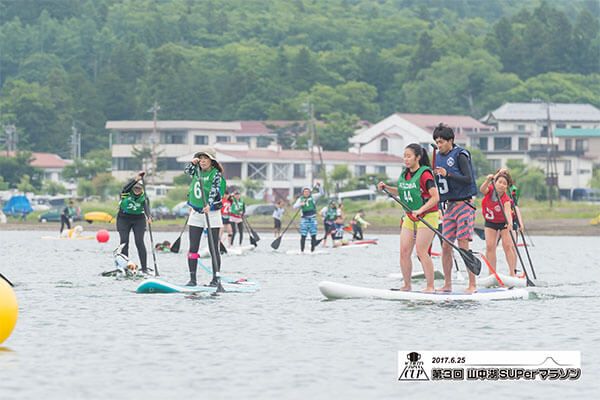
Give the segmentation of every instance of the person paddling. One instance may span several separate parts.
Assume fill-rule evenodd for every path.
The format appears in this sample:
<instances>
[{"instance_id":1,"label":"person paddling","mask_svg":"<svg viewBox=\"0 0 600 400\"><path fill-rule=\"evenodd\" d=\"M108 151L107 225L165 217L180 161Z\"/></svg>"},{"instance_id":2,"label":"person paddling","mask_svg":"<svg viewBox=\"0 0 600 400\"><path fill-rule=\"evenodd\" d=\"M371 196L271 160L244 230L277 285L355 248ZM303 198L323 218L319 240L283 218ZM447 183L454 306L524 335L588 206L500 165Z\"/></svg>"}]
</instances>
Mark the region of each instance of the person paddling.
<instances>
[{"instance_id":1,"label":"person paddling","mask_svg":"<svg viewBox=\"0 0 600 400\"><path fill-rule=\"evenodd\" d=\"M298 198L293 206L294 209L301 209L300 236L300 251L304 253L306 238L310 232L311 238L311 252L314 252L317 242L316 234L317 235L316 205L315 200L312 195L312 190L308 187L304 187L301 196ZM321 187L317 184L319 188Z\"/></svg>"},{"instance_id":2,"label":"person paddling","mask_svg":"<svg viewBox=\"0 0 600 400\"><path fill-rule=\"evenodd\" d=\"M244 201L241 197L239 190L235 190L231 199L230 218L230 222L232 230L231 242L229 243L233 246L236 234L236 232L239 232L239 245L242 246L244 228L243 227L243 220L246 209L246 206Z\"/></svg>"},{"instance_id":3,"label":"person paddling","mask_svg":"<svg viewBox=\"0 0 600 400\"><path fill-rule=\"evenodd\" d=\"M416 217L419 216L433 226L438 226L438 210L439 194L437 189L427 153L419 144L413 143L405 147L404 156L405 169L399 177L396 187L390 186L382 182L377 183L379 191L385 189L391 193L399 196L410 209L405 210L406 217L403 221L400 240L400 262L404 285L399 290L411 291L412 259L412 252L416 245L417 256L421 263L426 281L426 287L423 291L429 293L434 292L434 271L433 262L429 253L429 248L435 233Z\"/></svg>"},{"instance_id":4,"label":"person paddling","mask_svg":"<svg viewBox=\"0 0 600 400\"><path fill-rule=\"evenodd\" d=\"M476 195L477 191L470 153L454 143L454 131L446 125L440 124L433 130L433 138L439 150L435 159L434 171L438 185L440 198L445 205L445 210L443 220L443 236L450 242L458 241L458 247L467 251L474 232L475 207L472 202L472 198ZM442 246L442 260L445 282L442 291L450 292L452 288L452 253L453 249L445 240ZM466 291L472 293L476 291L476 276L469 270L469 283Z\"/></svg>"},{"instance_id":5,"label":"person paddling","mask_svg":"<svg viewBox=\"0 0 600 400\"><path fill-rule=\"evenodd\" d=\"M486 257L495 272L496 271L497 261L496 251L498 239L498 235L500 235L508 266L510 276L515 276L515 272L517 260L516 250L509 235L513 235L514 228L513 221L512 201L507 191L512 184L512 180L508 171L504 169L500 169L494 174L488 175L482 184L480 190L484 197L482 201L482 211L485 221L484 228L486 243Z\"/></svg>"},{"instance_id":6,"label":"person paddling","mask_svg":"<svg viewBox=\"0 0 600 400\"><path fill-rule=\"evenodd\" d=\"M74 216L74 212L73 201L69 199L68 205L65 206L62 211L61 214L60 219L61 217L61 223L60 230L59 234L62 235L65 225L66 225L68 230L72 229L71 228L71 220Z\"/></svg>"},{"instance_id":7,"label":"person paddling","mask_svg":"<svg viewBox=\"0 0 600 400\"><path fill-rule=\"evenodd\" d=\"M144 188L141 182L145 174L144 170L140 172L124 186L121 192L119 205L119 209L116 220L116 227L119 234L122 254L128 257L129 243L129 238L131 230L133 230L135 243L140 261L142 273L148 273L147 266L147 253L144 241L144 237L146 229L146 222L151 223L149 204Z\"/></svg>"},{"instance_id":8,"label":"person paddling","mask_svg":"<svg viewBox=\"0 0 600 400\"><path fill-rule=\"evenodd\" d=\"M221 216L222 220L223 226L220 230L220 234L219 238L222 245L224 245L223 240L223 235L227 232L227 238L226 243L232 243L232 229L230 219L231 200L231 196L228 191L225 191L222 200ZM222 254L226 251L221 247L220 250Z\"/></svg>"},{"instance_id":9,"label":"person paddling","mask_svg":"<svg viewBox=\"0 0 600 400\"><path fill-rule=\"evenodd\" d=\"M285 211L284 204L282 200L278 200L275 205L275 208L272 214L273 219L274 223L274 237L277 238L281 233L281 219Z\"/></svg>"},{"instance_id":10,"label":"person paddling","mask_svg":"<svg viewBox=\"0 0 600 400\"><path fill-rule=\"evenodd\" d=\"M371 224L365 220L364 221L365 214L364 210L360 209L356 215L352 218L351 224L353 235L353 240L363 240L363 227L366 228Z\"/></svg>"},{"instance_id":11,"label":"person paddling","mask_svg":"<svg viewBox=\"0 0 600 400\"><path fill-rule=\"evenodd\" d=\"M185 173L192 176L192 181L189 188L188 197L188 203L190 207L189 228L189 239L188 264L190 279L186 286L197 286L197 267L199 256L200 241L206 225L206 214L208 214L212 237L216 251L212 258L214 272L220 272L221 260L219 249L219 231L223 224L221 214L222 200L226 187L223 168L216 159L216 151L212 148L206 148L197 152L185 168ZM209 286L218 286L218 279L212 279ZM207 199L205 205L203 198ZM209 252L212 247L209 245Z\"/></svg>"},{"instance_id":12,"label":"person paddling","mask_svg":"<svg viewBox=\"0 0 600 400\"><path fill-rule=\"evenodd\" d=\"M336 228L335 227L335 222L337 218L341 215L341 211L334 200L331 200L327 206L323 208L320 212L323 220L323 224L325 232L323 239L322 246L326 248L327 239L330 235L333 243Z\"/></svg>"}]
</instances>

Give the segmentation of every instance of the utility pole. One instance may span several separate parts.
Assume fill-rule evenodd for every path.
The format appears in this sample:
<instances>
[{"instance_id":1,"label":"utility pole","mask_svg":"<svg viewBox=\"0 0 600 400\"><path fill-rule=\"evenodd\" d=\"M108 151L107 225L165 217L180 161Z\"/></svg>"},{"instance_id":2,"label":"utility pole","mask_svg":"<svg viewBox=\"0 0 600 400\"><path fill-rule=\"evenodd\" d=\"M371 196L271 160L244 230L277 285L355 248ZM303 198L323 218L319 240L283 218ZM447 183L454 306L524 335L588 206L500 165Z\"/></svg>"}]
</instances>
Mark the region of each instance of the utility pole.
<instances>
[{"instance_id":1,"label":"utility pole","mask_svg":"<svg viewBox=\"0 0 600 400\"><path fill-rule=\"evenodd\" d=\"M75 125L75 123L73 123L71 128L72 132L71 139L71 157L74 161L81 158L81 134L77 129Z\"/></svg>"},{"instance_id":2,"label":"utility pole","mask_svg":"<svg viewBox=\"0 0 600 400\"><path fill-rule=\"evenodd\" d=\"M156 149L157 143L157 114L160 109L159 104L155 101L152 107L147 111L153 113L153 131L151 141L151 173L150 171L151 183L154 184L155 182L155 178L157 166L157 153Z\"/></svg>"},{"instance_id":3,"label":"utility pole","mask_svg":"<svg viewBox=\"0 0 600 400\"><path fill-rule=\"evenodd\" d=\"M9 156L10 152L17 152L18 134L16 128L14 124L4 125L4 130L6 134L6 140L5 138L7 156Z\"/></svg>"},{"instance_id":4,"label":"utility pole","mask_svg":"<svg viewBox=\"0 0 600 400\"><path fill-rule=\"evenodd\" d=\"M554 189L555 187L558 192L559 187L558 184L558 172L552 125L550 110L551 103L546 101L547 122L546 120L547 132L547 141L548 147L547 151L546 174L546 182L549 192L549 203L551 209L553 205Z\"/></svg>"}]
</instances>

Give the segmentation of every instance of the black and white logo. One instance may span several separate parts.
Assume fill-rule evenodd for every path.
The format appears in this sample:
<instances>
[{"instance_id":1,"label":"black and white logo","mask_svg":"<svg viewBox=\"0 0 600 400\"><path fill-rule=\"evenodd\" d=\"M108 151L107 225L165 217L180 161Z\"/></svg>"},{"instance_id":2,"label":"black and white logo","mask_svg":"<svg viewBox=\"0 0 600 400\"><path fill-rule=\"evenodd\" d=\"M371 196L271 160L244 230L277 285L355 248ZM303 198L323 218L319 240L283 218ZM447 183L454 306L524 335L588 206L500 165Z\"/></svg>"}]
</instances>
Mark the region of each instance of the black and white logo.
<instances>
[{"instance_id":1,"label":"black and white logo","mask_svg":"<svg viewBox=\"0 0 600 400\"><path fill-rule=\"evenodd\" d=\"M447 161L447 165L450 167L454 166L455 162L456 161L452 158L454 157L449 157Z\"/></svg>"},{"instance_id":2,"label":"black and white logo","mask_svg":"<svg viewBox=\"0 0 600 400\"><path fill-rule=\"evenodd\" d=\"M428 381L429 379L428 375L423 367L424 362L420 360L422 359L421 354L416 352L411 352L406 355L407 362L405 360L404 368L400 374L398 380L409 381Z\"/></svg>"}]
</instances>

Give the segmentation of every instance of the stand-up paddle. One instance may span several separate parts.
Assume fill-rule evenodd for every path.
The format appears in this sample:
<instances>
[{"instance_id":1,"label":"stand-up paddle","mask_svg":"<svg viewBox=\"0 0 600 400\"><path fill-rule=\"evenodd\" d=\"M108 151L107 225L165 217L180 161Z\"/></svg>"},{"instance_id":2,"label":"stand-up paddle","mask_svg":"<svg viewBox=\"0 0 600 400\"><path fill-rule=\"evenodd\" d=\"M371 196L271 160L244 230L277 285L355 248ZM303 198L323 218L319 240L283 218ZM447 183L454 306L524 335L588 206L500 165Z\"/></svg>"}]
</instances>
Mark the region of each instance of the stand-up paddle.
<instances>
[{"instance_id":1,"label":"stand-up paddle","mask_svg":"<svg viewBox=\"0 0 600 400\"><path fill-rule=\"evenodd\" d=\"M253 229L248 220L246 217L247 216L242 216L242 218L245 223L247 229L251 234L253 237L255 242L256 242L260 241L260 237L257 232Z\"/></svg>"},{"instance_id":2,"label":"stand-up paddle","mask_svg":"<svg viewBox=\"0 0 600 400\"><path fill-rule=\"evenodd\" d=\"M421 217L417 215L417 219L420 221L440 237L444 241L447 243L459 253L463 260L466 266L470 271L476 275L479 275L481 270L481 261L477 258L476 258L471 250L467 250L460 248L443 236L441 232L435 228ZM398 197L391 193L385 188L382 188L384 192L402 206L406 210L404 211L410 212L410 208Z\"/></svg>"},{"instance_id":3,"label":"stand-up paddle","mask_svg":"<svg viewBox=\"0 0 600 400\"><path fill-rule=\"evenodd\" d=\"M538 279L537 278L531 259L528 249L528 247L523 231L520 231L523 242L525 249L526 253L529 263L534 279Z\"/></svg>"},{"instance_id":4,"label":"stand-up paddle","mask_svg":"<svg viewBox=\"0 0 600 400\"><path fill-rule=\"evenodd\" d=\"M528 274L524 263L521 256L514 236L511 231L511 227L507 226L508 232L513 244L519 260L525 274L527 286L536 286L530 278ZM492 182L492 187L495 195L499 202L501 201L495 186L496 182L495 178ZM500 208L505 221L508 221L502 203Z\"/></svg>"},{"instance_id":5,"label":"stand-up paddle","mask_svg":"<svg viewBox=\"0 0 600 400\"><path fill-rule=\"evenodd\" d=\"M184 225L178 237L173 243L170 248L170 251L174 253L178 253L180 249L181 241L182 236L187 226L189 219L189 213L185 221Z\"/></svg>"},{"instance_id":6,"label":"stand-up paddle","mask_svg":"<svg viewBox=\"0 0 600 400\"><path fill-rule=\"evenodd\" d=\"M1 278L7 282L10 286L14 287L13 283L7 278L2 274L0 272L0 278Z\"/></svg>"},{"instance_id":7,"label":"stand-up paddle","mask_svg":"<svg viewBox=\"0 0 600 400\"><path fill-rule=\"evenodd\" d=\"M284 230L271 244L271 247L275 250L279 248L283 236L287 231L294 221L301 210L301 208L298 208L298 209Z\"/></svg>"},{"instance_id":8,"label":"stand-up paddle","mask_svg":"<svg viewBox=\"0 0 600 400\"><path fill-rule=\"evenodd\" d=\"M151 250L153 258L154 274L157 278L159 275L156 258L156 250L154 245L153 236L151 225L151 216L145 215L147 222L148 228L151 244ZM145 201L146 209L150 210L148 197L146 190L145 182L143 178L143 173L141 179L141 183L144 191L145 197Z\"/></svg>"},{"instance_id":9,"label":"stand-up paddle","mask_svg":"<svg viewBox=\"0 0 600 400\"><path fill-rule=\"evenodd\" d=\"M220 280L219 271L216 270L217 267L216 256L217 255L214 241L213 240L213 235L210 224L209 215L207 212L204 212L206 224L207 234L208 239L212 265L213 278L217 283L217 288L215 294L225 292ZM200 171L200 190L202 202L205 207L208 205L205 196L203 185L203 180ZM198 176L198 171L199 167L196 165L195 172Z\"/></svg>"}]
</instances>

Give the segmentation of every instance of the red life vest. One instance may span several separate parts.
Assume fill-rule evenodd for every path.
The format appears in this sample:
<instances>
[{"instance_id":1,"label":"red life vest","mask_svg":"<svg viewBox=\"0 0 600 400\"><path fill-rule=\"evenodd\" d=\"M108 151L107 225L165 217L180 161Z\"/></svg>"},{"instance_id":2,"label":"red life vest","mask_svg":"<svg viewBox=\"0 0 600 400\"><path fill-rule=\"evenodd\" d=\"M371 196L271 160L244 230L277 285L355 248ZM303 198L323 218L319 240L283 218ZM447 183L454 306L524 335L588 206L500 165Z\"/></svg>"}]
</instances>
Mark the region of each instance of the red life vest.
<instances>
[{"instance_id":1,"label":"red life vest","mask_svg":"<svg viewBox=\"0 0 600 400\"><path fill-rule=\"evenodd\" d=\"M231 200L227 199L226 201L225 198L222 202L222 206L221 211L222 216L228 217L230 216Z\"/></svg>"},{"instance_id":2,"label":"red life vest","mask_svg":"<svg viewBox=\"0 0 600 400\"><path fill-rule=\"evenodd\" d=\"M488 193L484 197L482 201L482 212L485 220L489 222L496 223L506 223L503 212L503 205L507 202L511 202L510 198L505 192L501 197L501 202L492 200L493 193L495 192L491 184L488 189Z\"/></svg>"}]
</instances>

